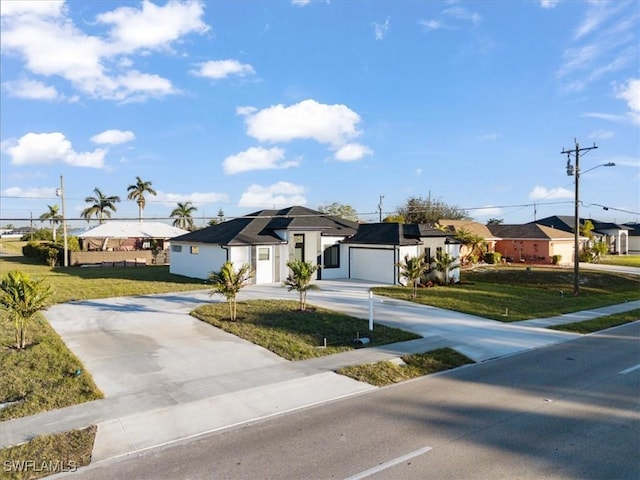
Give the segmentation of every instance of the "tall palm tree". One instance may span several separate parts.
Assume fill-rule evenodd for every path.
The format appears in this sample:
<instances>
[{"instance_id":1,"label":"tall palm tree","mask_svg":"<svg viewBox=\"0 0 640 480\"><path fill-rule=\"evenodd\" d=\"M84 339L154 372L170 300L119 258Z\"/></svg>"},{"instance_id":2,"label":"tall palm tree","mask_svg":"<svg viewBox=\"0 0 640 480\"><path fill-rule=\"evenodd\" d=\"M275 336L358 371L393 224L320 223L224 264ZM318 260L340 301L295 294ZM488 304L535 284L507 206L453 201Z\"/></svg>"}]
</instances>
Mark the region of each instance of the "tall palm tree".
<instances>
[{"instance_id":1,"label":"tall palm tree","mask_svg":"<svg viewBox=\"0 0 640 480\"><path fill-rule=\"evenodd\" d=\"M139 221L142 222L143 212L146 204L146 200L144 194L148 193L155 196L157 193L151 186L153 182L147 181L143 181L140 176L136 176L136 183L131 185L127 187L128 194L127 199L130 200L136 200L139 210Z\"/></svg>"},{"instance_id":2,"label":"tall palm tree","mask_svg":"<svg viewBox=\"0 0 640 480\"><path fill-rule=\"evenodd\" d=\"M61 223L62 219L62 215L60 214L58 205L48 205L48 211L39 216L40 222L49 221L52 231L53 242L56 242L57 225Z\"/></svg>"},{"instance_id":3,"label":"tall palm tree","mask_svg":"<svg viewBox=\"0 0 640 480\"><path fill-rule=\"evenodd\" d=\"M170 217L175 219L173 222L173 226L187 230L193 230L194 226L193 216L191 215L198 209L189 201L185 202L177 202L177 207L171 212Z\"/></svg>"},{"instance_id":4,"label":"tall palm tree","mask_svg":"<svg viewBox=\"0 0 640 480\"><path fill-rule=\"evenodd\" d=\"M111 218L111 211L116 211L117 209L115 203L120 202L120 196L107 196L102 193L100 189L96 187L93 191L97 195L94 197L86 197L85 202L93 204L82 211L81 216L89 221L92 216L98 217L100 224L104 223L104 217Z\"/></svg>"},{"instance_id":5,"label":"tall palm tree","mask_svg":"<svg viewBox=\"0 0 640 480\"><path fill-rule=\"evenodd\" d=\"M7 313L9 318L14 321L16 346L17 349L24 349L27 345L27 325L36 313L47 308L52 292L50 287L43 283L42 279L37 280L31 278L27 273L16 270L9 272L5 278L0 282L0 307Z\"/></svg>"}]
</instances>

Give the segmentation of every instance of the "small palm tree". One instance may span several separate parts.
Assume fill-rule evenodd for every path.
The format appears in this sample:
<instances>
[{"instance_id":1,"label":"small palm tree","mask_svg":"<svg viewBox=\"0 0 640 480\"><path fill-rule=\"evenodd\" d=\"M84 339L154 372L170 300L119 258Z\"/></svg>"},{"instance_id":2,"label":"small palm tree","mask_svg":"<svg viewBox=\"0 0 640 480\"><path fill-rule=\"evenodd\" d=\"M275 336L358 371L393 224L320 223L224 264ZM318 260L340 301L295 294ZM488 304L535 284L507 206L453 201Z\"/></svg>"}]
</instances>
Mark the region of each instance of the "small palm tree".
<instances>
[{"instance_id":1,"label":"small palm tree","mask_svg":"<svg viewBox=\"0 0 640 480\"><path fill-rule=\"evenodd\" d=\"M416 298L417 294L417 286L422 276L428 270L428 264L425 259L425 255L421 255L412 257L408 254L406 254L403 261L397 264L400 268L400 275L406 278L412 287L412 298Z\"/></svg>"},{"instance_id":2,"label":"small palm tree","mask_svg":"<svg viewBox=\"0 0 640 480\"><path fill-rule=\"evenodd\" d=\"M220 271L210 273L208 278L212 285L210 296L217 294L223 295L227 300L229 304L230 320L235 322L237 318L237 295L242 288L247 285L252 276L251 266L245 263L236 271L232 263L227 260L222 266Z\"/></svg>"},{"instance_id":3,"label":"small palm tree","mask_svg":"<svg viewBox=\"0 0 640 480\"><path fill-rule=\"evenodd\" d=\"M455 239L462 243L468 251L467 255L464 258L464 263L469 264L474 263L483 258L486 251L486 244L484 238L478 235L463 229L461 229L456 233Z\"/></svg>"},{"instance_id":4,"label":"small palm tree","mask_svg":"<svg viewBox=\"0 0 640 480\"><path fill-rule=\"evenodd\" d=\"M61 223L62 219L62 215L60 214L58 205L47 205L48 211L39 216L40 222L49 221L52 229L52 234L53 242L56 242L57 225Z\"/></svg>"},{"instance_id":5,"label":"small palm tree","mask_svg":"<svg viewBox=\"0 0 640 480\"><path fill-rule=\"evenodd\" d=\"M157 193L151 186L153 182L147 181L143 181L140 176L136 176L136 183L131 185L127 187L128 194L127 199L130 200L135 200L138 206L139 212L139 221L142 222L143 215L143 211L145 207L146 203L145 192L155 196Z\"/></svg>"},{"instance_id":6,"label":"small palm tree","mask_svg":"<svg viewBox=\"0 0 640 480\"><path fill-rule=\"evenodd\" d=\"M296 290L299 294L299 299L300 311L306 311L306 298L308 290L317 289L316 285L311 284L312 278L318 267L302 260L293 260L286 263L291 271L287 278L285 279L284 284L289 291Z\"/></svg>"},{"instance_id":7,"label":"small palm tree","mask_svg":"<svg viewBox=\"0 0 640 480\"><path fill-rule=\"evenodd\" d=\"M105 196L98 187L94 188L95 197L85 197L85 203L91 203L91 205L81 212L81 216L89 221L92 216L98 217L100 224L104 223L104 217L111 218L111 211L115 212L117 210L115 203L120 202L120 196Z\"/></svg>"},{"instance_id":8,"label":"small palm tree","mask_svg":"<svg viewBox=\"0 0 640 480\"><path fill-rule=\"evenodd\" d=\"M16 346L17 349L24 349L27 344L27 325L36 313L47 308L50 297L52 292L49 286L43 283L42 279L38 280L33 279L26 273L17 270L9 272L5 278L0 283L0 306L14 322Z\"/></svg>"},{"instance_id":9,"label":"small palm tree","mask_svg":"<svg viewBox=\"0 0 640 480\"><path fill-rule=\"evenodd\" d=\"M178 202L176 208L170 213L170 217L175 219L173 222L173 226L187 230L193 230L194 226L193 213L198 209L189 201L185 202Z\"/></svg>"},{"instance_id":10,"label":"small palm tree","mask_svg":"<svg viewBox=\"0 0 640 480\"><path fill-rule=\"evenodd\" d=\"M437 253L434 264L437 271L444 273L444 281L445 285L450 283L449 280L449 271L457 266L458 259L452 255L446 252L439 250Z\"/></svg>"}]
</instances>

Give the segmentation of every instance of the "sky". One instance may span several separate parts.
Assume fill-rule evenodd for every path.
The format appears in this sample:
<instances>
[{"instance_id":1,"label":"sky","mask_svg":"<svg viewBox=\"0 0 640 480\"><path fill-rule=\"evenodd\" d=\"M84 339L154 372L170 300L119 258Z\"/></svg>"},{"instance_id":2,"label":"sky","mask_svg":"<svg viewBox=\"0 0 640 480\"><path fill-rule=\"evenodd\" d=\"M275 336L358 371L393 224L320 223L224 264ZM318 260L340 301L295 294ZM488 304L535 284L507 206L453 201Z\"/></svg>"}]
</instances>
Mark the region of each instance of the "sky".
<instances>
[{"instance_id":1,"label":"sky","mask_svg":"<svg viewBox=\"0 0 640 480\"><path fill-rule=\"evenodd\" d=\"M0 131L0 225L25 225L62 201L55 193L63 185L66 218L79 219L95 189L121 198L113 219L138 219L138 207L126 194L138 176L151 183L158 195L146 195L145 220L166 220L178 202L193 202L198 227L222 210L228 218L263 209L302 205L313 209L336 202L352 206L364 222L391 214L411 196L430 198L465 210L476 221L498 218L506 224L524 223L552 215L573 215L575 177L567 175L567 160L575 165L575 155L560 152L597 146L579 153L580 216L619 223L640 220L640 3L633 1L530 0L526 1L281 0L261 1L55 1L1 0ZM597 168L612 161L616 167Z\"/></svg>"}]
</instances>

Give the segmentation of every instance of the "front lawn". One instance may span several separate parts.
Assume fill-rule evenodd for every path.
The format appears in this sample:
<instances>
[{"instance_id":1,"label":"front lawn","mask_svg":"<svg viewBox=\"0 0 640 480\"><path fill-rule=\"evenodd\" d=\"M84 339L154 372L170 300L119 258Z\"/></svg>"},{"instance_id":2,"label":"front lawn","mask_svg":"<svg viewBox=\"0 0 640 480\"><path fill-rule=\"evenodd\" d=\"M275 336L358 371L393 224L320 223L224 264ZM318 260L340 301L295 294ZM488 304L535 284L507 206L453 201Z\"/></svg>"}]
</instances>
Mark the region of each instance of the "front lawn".
<instances>
[{"instance_id":1,"label":"front lawn","mask_svg":"<svg viewBox=\"0 0 640 480\"><path fill-rule=\"evenodd\" d=\"M372 290L377 294L424 304L506 322L548 317L640 299L640 277L626 274L590 271L581 271L580 277L581 281L580 295L576 297L572 296L573 270L543 267L511 267L485 267L470 271L463 271L462 276L463 282L455 285L420 288L416 299L411 299L411 289L407 287L377 287Z\"/></svg>"},{"instance_id":2,"label":"front lawn","mask_svg":"<svg viewBox=\"0 0 640 480\"><path fill-rule=\"evenodd\" d=\"M451 348L442 348L424 353L401 356L402 363L396 363L389 361L378 362L373 364L365 364L343 367L336 372L351 378L377 386L384 386L422 376L457 367L475 362Z\"/></svg>"},{"instance_id":3,"label":"front lawn","mask_svg":"<svg viewBox=\"0 0 640 480\"><path fill-rule=\"evenodd\" d=\"M599 263L609 265L624 266L640 268L640 255L606 255L600 258Z\"/></svg>"},{"instance_id":4,"label":"front lawn","mask_svg":"<svg viewBox=\"0 0 640 480\"><path fill-rule=\"evenodd\" d=\"M640 320L640 309L636 309L627 312L600 317L594 319L549 327L549 328L557 330L586 334L598 331L639 320Z\"/></svg>"},{"instance_id":5,"label":"front lawn","mask_svg":"<svg viewBox=\"0 0 640 480\"><path fill-rule=\"evenodd\" d=\"M194 317L265 348L288 360L300 360L334 354L356 348L354 342L358 335L362 337L370 337L371 343L367 346L375 346L421 338L414 334L377 324L374 332L368 332L368 321L310 305L305 312L298 311L299 303L295 301L257 300L238 303L238 321L230 322L228 305L224 302L214 303L203 306L191 313Z\"/></svg>"}]
</instances>

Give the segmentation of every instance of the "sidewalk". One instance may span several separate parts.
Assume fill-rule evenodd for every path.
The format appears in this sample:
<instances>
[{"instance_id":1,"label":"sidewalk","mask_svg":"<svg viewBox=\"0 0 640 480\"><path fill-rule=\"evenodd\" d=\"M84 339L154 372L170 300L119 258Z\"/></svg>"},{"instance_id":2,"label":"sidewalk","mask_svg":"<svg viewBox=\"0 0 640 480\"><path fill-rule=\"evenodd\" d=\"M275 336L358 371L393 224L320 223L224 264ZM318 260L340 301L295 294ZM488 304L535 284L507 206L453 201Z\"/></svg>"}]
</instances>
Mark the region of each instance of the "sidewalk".
<instances>
[{"instance_id":1,"label":"sidewalk","mask_svg":"<svg viewBox=\"0 0 640 480\"><path fill-rule=\"evenodd\" d=\"M572 339L578 335L541 328L639 308L639 301L555 317L508 324L412 303L374 297L374 321L414 332L425 337L418 340L356 350L297 362L287 362L260 351L247 367L240 365L243 359L231 353L251 347L217 332L202 345L195 347L197 355L210 355L211 345L215 346L217 357L207 357L204 366L200 365L205 357L197 356L185 363L197 371L190 376L171 370L173 376L166 378L150 368L165 368L151 363L119 385L99 374L93 377L106 394L104 399L0 423L0 449L25 442L38 435L60 432L98 424L98 431L91 461L97 462L267 418L310 406L372 391L375 387L335 374L334 370L343 366L394 359L408 353L419 353L443 347L451 347L479 362ZM54 326L73 351L84 361L89 348L96 348L95 343L83 347L80 332L84 328L74 320L75 308L94 309L92 321L112 336L123 327L109 323L128 315L141 321L144 328L121 338L134 337L134 345L142 345L144 354L162 365L157 352L169 350L171 362L182 355L181 346L190 346L191 336L177 339L149 328L149 318L167 325L174 325L201 338L202 325L187 314L193 307L209 300L207 292L192 292L187 294L150 296L146 305L140 297L131 303L126 299L104 300L69 306L48 313ZM321 290L310 293L308 302L362 318L369 318L369 285L361 283L324 282ZM292 298L286 290L272 285L251 287L243 291L243 298ZM105 371L112 359L106 350L94 361L96 371ZM131 358L116 351L123 365L130 364ZM93 364L84 364L94 374ZM140 388L126 388L132 382Z\"/></svg>"}]
</instances>

